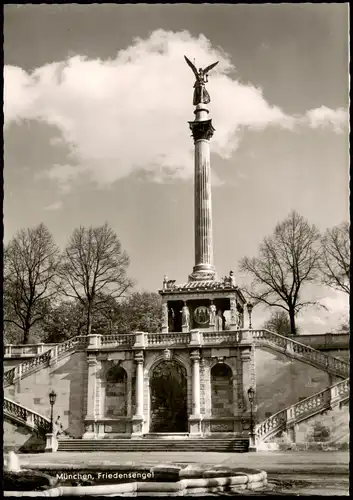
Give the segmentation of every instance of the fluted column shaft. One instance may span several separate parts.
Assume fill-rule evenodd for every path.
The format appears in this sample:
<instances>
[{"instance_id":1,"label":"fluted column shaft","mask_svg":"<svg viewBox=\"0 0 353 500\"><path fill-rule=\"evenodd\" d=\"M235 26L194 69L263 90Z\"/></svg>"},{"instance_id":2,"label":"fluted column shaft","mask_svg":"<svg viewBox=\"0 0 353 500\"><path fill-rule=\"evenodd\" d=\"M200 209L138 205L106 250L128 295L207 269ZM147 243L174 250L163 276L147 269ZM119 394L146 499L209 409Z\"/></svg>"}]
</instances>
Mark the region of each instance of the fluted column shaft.
<instances>
[{"instance_id":1,"label":"fluted column shaft","mask_svg":"<svg viewBox=\"0 0 353 500\"><path fill-rule=\"evenodd\" d=\"M212 124L212 120L207 119L208 110L201 105L197 105L195 112L195 121L189 123L194 140L195 147L194 151L195 171L194 187L195 247L195 265L190 279L213 279L215 275L215 271L213 261L213 242L212 219L211 180L210 157L210 140L214 131Z\"/></svg>"},{"instance_id":2,"label":"fluted column shaft","mask_svg":"<svg viewBox=\"0 0 353 500\"><path fill-rule=\"evenodd\" d=\"M213 242L212 219L211 181L210 158L210 145L208 140L204 139L200 139L195 142L195 183L194 187L195 205L195 267L194 271L201 270L213 270Z\"/></svg>"}]
</instances>

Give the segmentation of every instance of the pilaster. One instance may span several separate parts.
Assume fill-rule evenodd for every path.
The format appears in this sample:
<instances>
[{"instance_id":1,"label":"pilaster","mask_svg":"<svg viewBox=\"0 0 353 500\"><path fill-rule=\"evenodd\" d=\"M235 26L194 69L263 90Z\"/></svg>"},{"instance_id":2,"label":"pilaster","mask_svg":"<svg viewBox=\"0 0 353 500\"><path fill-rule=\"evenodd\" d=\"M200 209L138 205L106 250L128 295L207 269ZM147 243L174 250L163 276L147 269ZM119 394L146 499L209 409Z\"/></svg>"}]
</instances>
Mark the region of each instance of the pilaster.
<instances>
[{"instance_id":1,"label":"pilaster","mask_svg":"<svg viewBox=\"0 0 353 500\"><path fill-rule=\"evenodd\" d=\"M201 415L200 392L200 353L198 348L190 353L190 358L192 361L192 413L189 417L189 421L190 433L193 437L201 436L201 422L202 418Z\"/></svg>"},{"instance_id":2,"label":"pilaster","mask_svg":"<svg viewBox=\"0 0 353 500\"><path fill-rule=\"evenodd\" d=\"M95 422L97 416L96 412L97 392L97 370L98 364L97 360L96 355L92 353L93 354L88 354L87 361L88 380L87 383L87 411L85 421ZM91 439L96 436L95 429L93 424L89 424L86 429L82 439Z\"/></svg>"},{"instance_id":3,"label":"pilaster","mask_svg":"<svg viewBox=\"0 0 353 500\"><path fill-rule=\"evenodd\" d=\"M253 386L253 380L252 357L252 353L250 348L245 350L245 349L241 352L242 372L242 401L243 411L250 411L250 405L248 399L248 389Z\"/></svg>"},{"instance_id":4,"label":"pilaster","mask_svg":"<svg viewBox=\"0 0 353 500\"><path fill-rule=\"evenodd\" d=\"M167 300L163 299L162 308L162 333L168 333L169 329L169 328L168 319L169 321L168 312L168 305Z\"/></svg>"},{"instance_id":5,"label":"pilaster","mask_svg":"<svg viewBox=\"0 0 353 500\"><path fill-rule=\"evenodd\" d=\"M135 391L136 395L136 412L132 419L132 437L135 438L142 437L143 433L143 425L144 421L143 410L143 401L144 389L143 385L144 381L144 354L142 350L135 352L136 372L136 387Z\"/></svg>"}]
</instances>

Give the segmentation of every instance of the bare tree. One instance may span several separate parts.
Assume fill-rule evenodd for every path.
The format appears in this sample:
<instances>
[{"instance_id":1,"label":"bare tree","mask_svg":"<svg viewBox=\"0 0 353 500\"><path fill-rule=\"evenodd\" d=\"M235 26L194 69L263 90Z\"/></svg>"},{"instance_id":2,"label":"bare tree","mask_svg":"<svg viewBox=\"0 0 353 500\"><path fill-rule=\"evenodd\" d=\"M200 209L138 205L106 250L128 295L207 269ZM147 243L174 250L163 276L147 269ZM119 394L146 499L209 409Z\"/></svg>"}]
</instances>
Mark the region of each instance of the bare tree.
<instances>
[{"instance_id":1,"label":"bare tree","mask_svg":"<svg viewBox=\"0 0 353 500\"><path fill-rule=\"evenodd\" d=\"M320 251L319 246L320 235L315 226L310 224L295 211L292 211L287 218L276 226L273 234L265 238L260 246L259 258L243 258L240 263L241 271L248 273L252 276L252 285L244 291L256 302L260 302L272 307L279 307L288 312L290 323L290 332L295 335L296 331L295 317L303 307L311 305L318 305L317 302L301 300L300 293L302 286L306 283L314 282L317 278L318 272Z\"/></svg>"},{"instance_id":2,"label":"bare tree","mask_svg":"<svg viewBox=\"0 0 353 500\"><path fill-rule=\"evenodd\" d=\"M263 328L264 328L277 333L283 336L287 336L291 334L291 329L289 316L287 312L283 310L279 310L272 313L269 319L264 323ZM296 326L296 332L298 335L298 326Z\"/></svg>"},{"instance_id":3,"label":"bare tree","mask_svg":"<svg viewBox=\"0 0 353 500\"><path fill-rule=\"evenodd\" d=\"M82 227L75 229L63 254L60 270L63 286L63 291L67 296L76 298L85 308L87 315L87 335L92 332L92 317L94 313L102 304L106 300L107 296L116 298L122 296L132 285L132 281L127 277L126 272L129 262L129 257L122 249L116 233L105 223L103 226L86 228Z\"/></svg>"},{"instance_id":4,"label":"bare tree","mask_svg":"<svg viewBox=\"0 0 353 500\"><path fill-rule=\"evenodd\" d=\"M43 223L36 227L20 230L5 248L4 257L4 321L17 326L23 333L22 343L28 343L30 331L33 326L44 318L49 303L57 292L57 271L59 260L59 249L54 243L51 233Z\"/></svg>"},{"instance_id":5,"label":"bare tree","mask_svg":"<svg viewBox=\"0 0 353 500\"><path fill-rule=\"evenodd\" d=\"M322 238L322 257L320 263L322 283L334 289L350 294L350 240L349 235L350 229L348 221L343 223L330 229L328 229Z\"/></svg>"}]
</instances>

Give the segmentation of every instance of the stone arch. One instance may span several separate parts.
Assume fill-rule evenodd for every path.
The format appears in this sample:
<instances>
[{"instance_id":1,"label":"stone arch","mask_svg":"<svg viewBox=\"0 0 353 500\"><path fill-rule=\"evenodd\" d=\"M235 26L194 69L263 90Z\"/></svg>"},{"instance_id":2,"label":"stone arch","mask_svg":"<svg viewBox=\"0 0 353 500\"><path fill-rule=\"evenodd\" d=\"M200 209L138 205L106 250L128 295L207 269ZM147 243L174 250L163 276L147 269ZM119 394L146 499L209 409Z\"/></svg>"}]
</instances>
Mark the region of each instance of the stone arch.
<instances>
[{"instance_id":1,"label":"stone arch","mask_svg":"<svg viewBox=\"0 0 353 500\"><path fill-rule=\"evenodd\" d=\"M231 367L225 363L215 363L211 369L211 412L213 416L225 417L233 415L233 405L234 401L233 386L233 372Z\"/></svg>"},{"instance_id":2,"label":"stone arch","mask_svg":"<svg viewBox=\"0 0 353 500\"><path fill-rule=\"evenodd\" d=\"M148 362L145 364L145 368L144 373L145 378L150 377L150 375L154 369L160 362L165 360L163 352L160 352L155 356ZM172 354L172 358L171 359L176 361L183 366L183 367L186 371L187 375L187 377L191 377L191 366L183 357L171 350Z\"/></svg>"},{"instance_id":3,"label":"stone arch","mask_svg":"<svg viewBox=\"0 0 353 500\"><path fill-rule=\"evenodd\" d=\"M188 382L187 369L178 357L174 357L170 360L165 360L161 355L151 363L149 371L149 393L150 405L149 409L150 425L150 432L156 432L160 433L167 432L174 433L183 432L187 432L188 428L187 396L188 392Z\"/></svg>"},{"instance_id":4,"label":"stone arch","mask_svg":"<svg viewBox=\"0 0 353 500\"><path fill-rule=\"evenodd\" d=\"M104 416L109 418L115 418L122 417L127 415L127 398L128 394L127 385L127 374L124 368L118 364L114 364L106 370L104 381L105 388L104 409Z\"/></svg>"}]
</instances>

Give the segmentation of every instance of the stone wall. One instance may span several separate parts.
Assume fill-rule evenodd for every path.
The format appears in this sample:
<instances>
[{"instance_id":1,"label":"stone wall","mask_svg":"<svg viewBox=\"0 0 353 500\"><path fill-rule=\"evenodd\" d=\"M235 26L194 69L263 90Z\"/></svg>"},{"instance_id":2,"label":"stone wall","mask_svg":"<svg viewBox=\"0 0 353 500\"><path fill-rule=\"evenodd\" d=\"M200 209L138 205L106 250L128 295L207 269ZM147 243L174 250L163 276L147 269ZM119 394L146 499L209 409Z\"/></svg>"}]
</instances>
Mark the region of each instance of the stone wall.
<instances>
[{"instance_id":1,"label":"stone wall","mask_svg":"<svg viewBox=\"0 0 353 500\"><path fill-rule=\"evenodd\" d=\"M269 416L287 407L296 403L305 398L323 390L341 379L334 377L330 377L328 373L322 370L313 367L303 362L289 358L284 354L271 351L265 348L256 348L255 356L256 372L256 391L257 413L257 421L260 422Z\"/></svg>"},{"instance_id":2,"label":"stone wall","mask_svg":"<svg viewBox=\"0 0 353 500\"><path fill-rule=\"evenodd\" d=\"M50 417L49 393L53 390L57 393L57 397L54 409L54 420L59 416L65 430L75 437L81 437L83 432L83 422L85 415L84 399L85 389L86 357L86 352L75 352L63 357L51 366L43 367L37 371L25 377L21 380L13 385L4 389L4 396L44 416Z\"/></svg>"},{"instance_id":3,"label":"stone wall","mask_svg":"<svg viewBox=\"0 0 353 500\"><path fill-rule=\"evenodd\" d=\"M318 442L337 443L349 443L349 405L343 405L334 408L300 423L296 428L295 433L295 439L297 444Z\"/></svg>"},{"instance_id":4,"label":"stone wall","mask_svg":"<svg viewBox=\"0 0 353 500\"><path fill-rule=\"evenodd\" d=\"M21 425L15 423L11 420L5 417L3 423L3 452L6 453L10 451L20 452L21 451L32 451L30 452L39 451L44 451L45 445L44 439L39 438L32 434L31 430Z\"/></svg>"}]
</instances>

